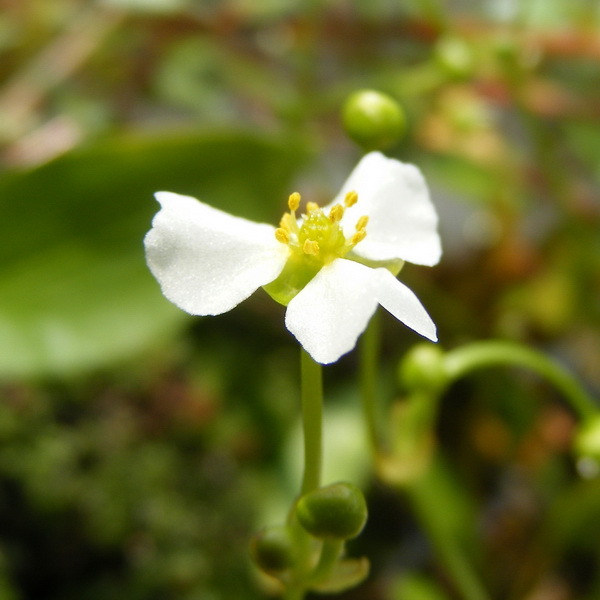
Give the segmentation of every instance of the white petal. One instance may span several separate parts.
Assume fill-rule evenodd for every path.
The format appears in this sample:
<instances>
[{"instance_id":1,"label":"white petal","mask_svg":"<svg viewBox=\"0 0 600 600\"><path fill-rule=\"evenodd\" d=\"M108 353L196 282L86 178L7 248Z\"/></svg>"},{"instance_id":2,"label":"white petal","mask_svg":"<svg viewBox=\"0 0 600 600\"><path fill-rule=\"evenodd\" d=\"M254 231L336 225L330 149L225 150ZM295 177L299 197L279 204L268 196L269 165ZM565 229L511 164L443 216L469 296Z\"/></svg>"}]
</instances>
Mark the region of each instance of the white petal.
<instances>
[{"instance_id":1,"label":"white petal","mask_svg":"<svg viewBox=\"0 0 600 600\"><path fill-rule=\"evenodd\" d=\"M334 202L342 202L347 192L356 191L358 195L358 202L346 211L343 220L344 233L347 237L351 235L360 216L368 215L367 237L355 247L354 253L369 260L382 261L400 258L413 263L431 266L439 261L441 254L441 244L437 229L437 214L431 201L425 180L417 167L389 158L378 152L372 152L363 157L346 182Z\"/></svg>"},{"instance_id":2,"label":"white petal","mask_svg":"<svg viewBox=\"0 0 600 600\"><path fill-rule=\"evenodd\" d=\"M366 327L377 306L377 300L373 287L373 269L349 260L339 259L322 268L316 276L289 303L286 314L286 326L298 340L315 361L324 364L335 362L344 354L353 349L359 336Z\"/></svg>"},{"instance_id":3,"label":"white petal","mask_svg":"<svg viewBox=\"0 0 600 600\"><path fill-rule=\"evenodd\" d=\"M200 202L194 198L167 192L160 192L155 195L162 207L153 220L152 228L145 237L146 257L148 266L160 284L164 295L181 309L196 315L215 315L228 311L248 297L259 287L274 280L280 273L286 261L288 249L274 238L274 227L233 216Z\"/></svg>"},{"instance_id":4,"label":"white petal","mask_svg":"<svg viewBox=\"0 0 600 600\"><path fill-rule=\"evenodd\" d=\"M414 293L406 286L397 279L387 269L380 268L372 270L377 279L376 288L376 297L380 304L401 322L421 335L433 341L437 341L436 326Z\"/></svg>"}]
</instances>

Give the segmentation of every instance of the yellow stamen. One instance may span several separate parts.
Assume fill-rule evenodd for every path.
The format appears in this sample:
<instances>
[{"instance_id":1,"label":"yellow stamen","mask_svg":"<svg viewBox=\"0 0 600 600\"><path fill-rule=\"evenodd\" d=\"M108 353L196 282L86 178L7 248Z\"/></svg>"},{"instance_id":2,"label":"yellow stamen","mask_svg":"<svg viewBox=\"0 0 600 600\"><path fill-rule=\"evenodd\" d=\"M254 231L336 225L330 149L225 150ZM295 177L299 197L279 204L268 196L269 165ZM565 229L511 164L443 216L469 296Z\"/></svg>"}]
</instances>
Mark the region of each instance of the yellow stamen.
<instances>
[{"instance_id":1,"label":"yellow stamen","mask_svg":"<svg viewBox=\"0 0 600 600\"><path fill-rule=\"evenodd\" d=\"M279 228L275 230L275 237L278 241L282 243L287 244L289 243L289 235L287 230L283 228Z\"/></svg>"},{"instance_id":2,"label":"yellow stamen","mask_svg":"<svg viewBox=\"0 0 600 600\"><path fill-rule=\"evenodd\" d=\"M360 231L365 229L367 225L369 220L369 216L363 216L361 217L360 217L356 225L356 231Z\"/></svg>"},{"instance_id":3,"label":"yellow stamen","mask_svg":"<svg viewBox=\"0 0 600 600\"><path fill-rule=\"evenodd\" d=\"M344 208L339 204L335 204L331 209L329 215L329 219L334 223L339 221L342 219L344 212Z\"/></svg>"},{"instance_id":4,"label":"yellow stamen","mask_svg":"<svg viewBox=\"0 0 600 600\"><path fill-rule=\"evenodd\" d=\"M318 256L319 252L319 246L318 242L311 240L305 240L303 247L303 252L308 255Z\"/></svg>"},{"instance_id":5,"label":"yellow stamen","mask_svg":"<svg viewBox=\"0 0 600 600\"><path fill-rule=\"evenodd\" d=\"M298 209L301 199L301 195L297 192L291 193L288 199L288 206L289 208L292 212Z\"/></svg>"},{"instance_id":6,"label":"yellow stamen","mask_svg":"<svg viewBox=\"0 0 600 600\"><path fill-rule=\"evenodd\" d=\"M356 245L366 237L367 233L365 229L361 229L354 234L353 235L350 240L352 245Z\"/></svg>"},{"instance_id":7,"label":"yellow stamen","mask_svg":"<svg viewBox=\"0 0 600 600\"><path fill-rule=\"evenodd\" d=\"M280 220L279 227L289 233L298 233L298 224L294 216L289 213L285 213Z\"/></svg>"},{"instance_id":8,"label":"yellow stamen","mask_svg":"<svg viewBox=\"0 0 600 600\"><path fill-rule=\"evenodd\" d=\"M350 207L354 205L358 200L358 195L356 191L351 191L347 193L346 193L344 201L346 207Z\"/></svg>"},{"instance_id":9,"label":"yellow stamen","mask_svg":"<svg viewBox=\"0 0 600 600\"><path fill-rule=\"evenodd\" d=\"M319 208L319 205L315 202L308 202L306 205L306 211L310 213Z\"/></svg>"}]
</instances>

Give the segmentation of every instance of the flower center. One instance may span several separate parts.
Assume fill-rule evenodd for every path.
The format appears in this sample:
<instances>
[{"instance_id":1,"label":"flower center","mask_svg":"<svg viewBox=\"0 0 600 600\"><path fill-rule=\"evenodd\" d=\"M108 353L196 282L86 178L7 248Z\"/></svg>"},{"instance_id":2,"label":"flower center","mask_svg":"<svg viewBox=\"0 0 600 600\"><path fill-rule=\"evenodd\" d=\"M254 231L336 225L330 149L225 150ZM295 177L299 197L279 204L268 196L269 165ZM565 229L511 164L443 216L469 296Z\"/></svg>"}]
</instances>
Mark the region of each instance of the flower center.
<instances>
[{"instance_id":1,"label":"flower center","mask_svg":"<svg viewBox=\"0 0 600 600\"><path fill-rule=\"evenodd\" d=\"M290 195L288 202L290 212L285 213L275 234L277 240L289 246L292 252L310 262L317 263L321 266L328 264L337 258L343 257L366 236L366 228L369 217L363 216L357 221L355 233L348 239L345 237L340 223L346 208L354 205L358 200L357 192L350 192L345 196L344 205L336 204L330 209L328 214L314 202L307 203L306 211L299 224L296 214L301 199L300 195L296 192Z\"/></svg>"},{"instance_id":2,"label":"flower center","mask_svg":"<svg viewBox=\"0 0 600 600\"><path fill-rule=\"evenodd\" d=\"M280 276L273 282L265 286L265 290L277 301L285 305L311 280L322 267L347 254L361 241L365 238L368 216L359 217L355 227L355 231L349 238L345 237L341 224L346 209L356 204L358 197L356 192L347 192L343 204L335 204L327 213L314 202L307 203L306 212L299 220L296 215L302 197L296 192L289 196L288 203L289 211L283 215L279 227L275 232L276 239L290 248L290 256Z\"/></svg>"}]
</instances>

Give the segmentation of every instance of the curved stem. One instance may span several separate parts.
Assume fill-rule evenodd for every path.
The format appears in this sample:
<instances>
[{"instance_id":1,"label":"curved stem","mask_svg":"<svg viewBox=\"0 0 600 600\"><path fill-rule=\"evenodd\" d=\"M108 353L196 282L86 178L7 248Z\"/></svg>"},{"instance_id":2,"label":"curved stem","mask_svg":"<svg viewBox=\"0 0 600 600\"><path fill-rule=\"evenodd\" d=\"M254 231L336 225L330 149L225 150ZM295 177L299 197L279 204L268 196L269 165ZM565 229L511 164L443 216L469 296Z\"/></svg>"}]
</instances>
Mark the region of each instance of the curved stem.
<instances>
[{"instance_id":1,"label":"curved stem","mask_svg":"<svg viewBox=\"0 0 600 600\"><path fill-rule=\"evenodd\" d=\"M338 540L324 540L321 550L321 553L319 561L311 575L311 580L318 581L328 576L339 559L344 549L344 541Z\"/></svg>"},{"instance_id":2,"label":"curved stem","mask_svg":"<svg viewBox=\"0 0 600 600\"><path fill-rule=\"evenodd\" d=\"M304 442L304 473L302 482L301 493L305 494L319 487L321 479L322 453L322 410L323 401L322 378L322 367L311 358L309 354L301 349L301 394Z\"/></svg>"},{"instance_id":3,"label":"curved stem","mask_svg":"<svg viewBox=\"0 0 600 600\"><path fill-rule=\"evenodd\" d=\"M444 361L446 372L450 379L454 380L478 368L501 365L508 365L530 369L548 380L563 394L580 418L586 419L596 414L598 409L597 405L572 375L559 365L544 355L538 352L515 343L502 341L485 341L472 343L467 346L452 351L447 354Z\"/></svg>"}]
</instances>

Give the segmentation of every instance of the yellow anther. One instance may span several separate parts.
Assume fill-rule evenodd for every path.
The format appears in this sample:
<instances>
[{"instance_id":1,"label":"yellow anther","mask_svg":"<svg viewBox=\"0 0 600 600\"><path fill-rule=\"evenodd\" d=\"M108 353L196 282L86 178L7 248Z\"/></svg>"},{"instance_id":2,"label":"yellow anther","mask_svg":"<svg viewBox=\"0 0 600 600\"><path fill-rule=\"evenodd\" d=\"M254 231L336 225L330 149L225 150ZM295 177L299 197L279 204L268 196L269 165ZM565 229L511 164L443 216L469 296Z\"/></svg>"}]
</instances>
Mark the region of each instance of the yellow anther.
<instances>
[{"instance_id":1,"label":"yellow anther","mask_svg":"<svg viewBox=\"0 0 600 600\"><path fill-rule=\"evenodd\" d=\"M288 231L283 228L279 228L275 230L275 237L278 241L282 243L287 244L289 243L289 238Z\"/></svg>"},{"instance_id":2,"label":"yellow anther","mask_svg":"<svg viewBox=\"0 0 600 600\"><path fill-rule=\"evenodd\" d=\"M346 193L344 201L346 207L350 207L354 205L358 200L358 195L356 191L351 191L347 193Z\"/></svg>"},{"instance_id":3,"label":"yellow anther","mask_svg":"<svg viewBox=\"0 0 600 600\"><path fill-rule=\"evenodd\" d=\"M367 223L368 225L369 217L367 216L364 216L360 217L356 225L356 231L360 231L366 229Z\"/></svg>"},{"instance_id":4,"label":"yellow anther","mask_svg":"<svg viewBox=\"0 0 600 600\"><path fill-rule=\"evenodd\" d=\"M360 229L362 230L358 230L355 234L354 233L350 240L352 245L356 245L366 237L367 233L365 229Z\"/></svg>"},{"instance_id":5,"label":"yellow anther","mask_svg":"<svg viewBox=\"0 0 600 600\"><path fill-rule=\"evenodd\" d=\"M292 212L298 209L301 199L301 195L297 192L291 193L288 199L288 206L289 208Z\"/></svg>"},{"instance_id":6,"label":"yellow anther","mask_svg":"<svg viewBox=\"0 0 600 600\"><path fill-rule=\"evenodd\" d=\"M334 223L339 221L342 219L344 212L344 208L339 204L335 204L331 209L329 213L329 219Z\"/></svg>"},{"instance_id":7,"label":"yellow anther","mask_svg":"<svg viewBox=\"0 0 600 600\"><path fill-rule=\"evenodd\" d=\"M318 209L319 207L319 205L315 202L308 202L306 205L306 209L308 213L312 212Z\"/></svg>"},{"instance_id":8,"label":"yellow anther","mask_svg":"<svg viewBox=\"0 0 600 600\"><path fill-rule=\"evenodd\" d=\"M319 246L318 242L311 240L305 240L303 247L303 252L308 255L318 256L319 252Z\"/></svg>"}]
</instances>

